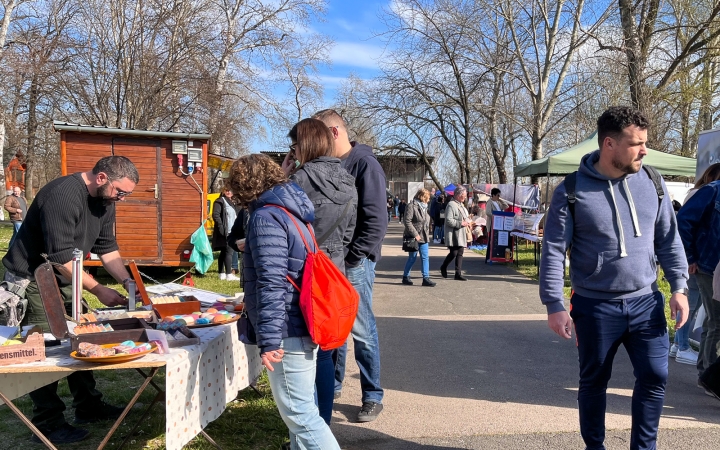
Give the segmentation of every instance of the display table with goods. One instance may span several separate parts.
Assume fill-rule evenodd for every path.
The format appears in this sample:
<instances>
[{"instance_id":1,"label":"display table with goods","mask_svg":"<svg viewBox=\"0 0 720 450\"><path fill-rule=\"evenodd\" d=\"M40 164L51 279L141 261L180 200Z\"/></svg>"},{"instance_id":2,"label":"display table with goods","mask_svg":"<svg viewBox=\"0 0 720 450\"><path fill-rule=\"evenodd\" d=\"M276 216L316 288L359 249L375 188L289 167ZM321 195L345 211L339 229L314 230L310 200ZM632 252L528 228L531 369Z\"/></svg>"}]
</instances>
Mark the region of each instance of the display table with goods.
<instances>
[{"instance_id":1,"label":"display table with goods","mask_svg":"<svg viewBox=\"0 0 720 450\"><path fill-rule=\"evenodd\" d=\"M66 316L63 302L51 264L40 265L35 275L44 306L55 345L46 343L38 327L27 327L12 334L11 345L0 347L7 358L0 358L0 400L51 449L56 449L11 402L15 399L63 378L75 371L135 369L144 380L127 406L98 447L104 448L146 388L151 385L157 392L151 403L117 448L121 448L131 437L156 403L164 403L166 411L166 449L180 449L201 432L210 443L215 443L202 429L222 414L227 404L259 377L262 367L257 348L240 342L235 321L244 308L239 298L225 298L221 295L204 291L206 298L215 297L210 305L202 304L194 298L160 298L157 303L149 302L147 311L92 311L87 313L73 312L75 318ZM152 380L164 369L165 391ZM157 310L175 304L163 313Z\"/></svg>"},{"instance_id":2,"label":"display table with goods","mask_svg":"<svg viewBox=\"0 0 720 450\"><path fill-rule=\"evenodd\" d=\"M192 330L199 339L199 344L176 348L170 348L166 354L148 353L133 361L112 363L87 362L73 358L70 340L61 345L45 348L45 361L0 366L0 397L27 426L32 428L30 421L10 401L60 379L75 371L90 370L112 370L135 369L144 378L143 382L119 419L115 422L98 449L104 448L146 388L150 385L158 392L153 401L119 446L112 447L121 449L156 403L164 403L166 411L166 449L178 450L200 433L211 422L220 416L229 402L235 399L239 391L248 387L260 375L262 368L257 347L243 345L238 339L235 323ZM158 374L164 367L165 391L152 381ZM55 449L52 445L46 442L48 448Z\"/></svg>"}]
</instances>

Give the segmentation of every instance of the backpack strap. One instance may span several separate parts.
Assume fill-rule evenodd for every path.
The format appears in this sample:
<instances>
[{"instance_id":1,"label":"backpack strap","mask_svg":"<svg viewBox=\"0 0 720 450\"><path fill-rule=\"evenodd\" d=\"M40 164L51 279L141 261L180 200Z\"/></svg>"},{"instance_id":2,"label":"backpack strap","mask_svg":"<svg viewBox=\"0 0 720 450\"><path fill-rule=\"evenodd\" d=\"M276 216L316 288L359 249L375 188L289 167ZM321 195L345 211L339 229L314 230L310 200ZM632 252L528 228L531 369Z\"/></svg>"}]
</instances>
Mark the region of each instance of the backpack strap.
<instances>
[{"instance_id":1,"label":"backpack strap","mask_svg":"<svg viewBox=\"0 0 720 450\"><path fill-rule=\"evenodd\" d=\"M574 222L575 216L575 208L576 198L575 191L577 176L577 171L576 171L569 174L565 177L564 184L567 196L568 206L569 211L571 216Z\"/></svg>"},{"instance_id":2,"label":"backpack strap","mask_svg":"<svg viewBox=\"0 0 720 450\"><path fill-rule=\"evenodd\" d=\"M646 172L652 181L655 187L657 193L658 199L659 208L665 195L662 184L662 178L660 173L652 166L643 164L643 168Z\"/></svg>"}]
</instances>

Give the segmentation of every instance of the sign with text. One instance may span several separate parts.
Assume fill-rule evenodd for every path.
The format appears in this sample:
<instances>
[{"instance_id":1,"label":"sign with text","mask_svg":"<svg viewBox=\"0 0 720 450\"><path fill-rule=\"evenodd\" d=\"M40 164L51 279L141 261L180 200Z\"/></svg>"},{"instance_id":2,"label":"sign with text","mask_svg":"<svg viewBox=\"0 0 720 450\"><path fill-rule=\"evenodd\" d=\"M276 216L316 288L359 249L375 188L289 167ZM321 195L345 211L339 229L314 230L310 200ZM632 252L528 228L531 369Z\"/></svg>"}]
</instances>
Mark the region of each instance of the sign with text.
<instances>
[{"instance_id":1,"label":"sign with text","mask_svg":"<svg viewBox=\"0 0 720 450\"><path fill-rule=\"evenodd\" d=\"M45 360L45 352L44 339L42 334L37 333L29 336L23 344L0 346L0 366L32 362Z\"/></svg>"}]
</instances>

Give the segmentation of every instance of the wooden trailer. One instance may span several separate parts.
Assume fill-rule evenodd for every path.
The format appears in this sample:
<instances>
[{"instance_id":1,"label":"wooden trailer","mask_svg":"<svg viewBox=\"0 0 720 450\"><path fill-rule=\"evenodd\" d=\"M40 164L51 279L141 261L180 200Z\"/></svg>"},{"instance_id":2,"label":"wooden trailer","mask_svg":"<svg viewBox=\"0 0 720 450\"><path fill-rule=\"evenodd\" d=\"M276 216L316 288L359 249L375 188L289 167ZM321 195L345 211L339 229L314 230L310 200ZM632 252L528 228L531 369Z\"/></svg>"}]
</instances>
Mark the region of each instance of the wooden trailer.
<instances>
[{"instance_id":1,"label":"wooden trailer","mask_svg":"<svg viewBox=\"0 0 720 450\"><path fill-rule=\"evenodd\" d=\"M151 266L191 266L189 259L192 248L190 237L207 218L206 199L207 169L210 135L173 132L162 132L80 125L55 121L54 129L60 133L61 171L63 175L91 170L97 161L103 157L113 155L127 156L136 166L141 179L131 195L121 202L116 202L116 235L123 260L134 260L138 265ZM84 264L90 266L101 266L100 261L95 257Z\"/></svg>"}]
</instances>

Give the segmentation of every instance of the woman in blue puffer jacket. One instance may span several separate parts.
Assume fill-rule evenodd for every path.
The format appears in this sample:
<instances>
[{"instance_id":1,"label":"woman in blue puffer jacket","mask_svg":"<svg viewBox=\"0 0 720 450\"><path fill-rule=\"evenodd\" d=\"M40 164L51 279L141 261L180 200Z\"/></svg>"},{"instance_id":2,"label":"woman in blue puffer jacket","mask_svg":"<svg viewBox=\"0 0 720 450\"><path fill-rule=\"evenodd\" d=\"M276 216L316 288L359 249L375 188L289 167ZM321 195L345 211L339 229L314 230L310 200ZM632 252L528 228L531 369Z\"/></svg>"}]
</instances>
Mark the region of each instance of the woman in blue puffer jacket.
<instances>
[{"instance_id":1,"label":"woman in blue puffer jacket","mask_svg":"<svg viewBox=\"0 0 720 450\"><path fill-rule=\"evenodd\" d=\"M313 247L311 236L304 224L314 221L314 208L307 196L298 185L290 181L280 167L265 155L253 154L239 158L232 165L229 184L239 203L249 207L250 216L246 232L246 240L243 258L244 268L245 307L250 323L254 330L263 365L267 368L272 392L282 418L289 430L292 448L340 450L328 425L320 416L314 398L317 345L312 342L299 305L299 293L286 278L301 281L307 252L302 237ZM293 216L301 229L296 228L289 214Z\"/></svg>"}]
</instances>

